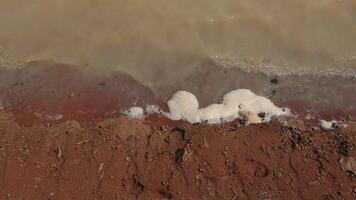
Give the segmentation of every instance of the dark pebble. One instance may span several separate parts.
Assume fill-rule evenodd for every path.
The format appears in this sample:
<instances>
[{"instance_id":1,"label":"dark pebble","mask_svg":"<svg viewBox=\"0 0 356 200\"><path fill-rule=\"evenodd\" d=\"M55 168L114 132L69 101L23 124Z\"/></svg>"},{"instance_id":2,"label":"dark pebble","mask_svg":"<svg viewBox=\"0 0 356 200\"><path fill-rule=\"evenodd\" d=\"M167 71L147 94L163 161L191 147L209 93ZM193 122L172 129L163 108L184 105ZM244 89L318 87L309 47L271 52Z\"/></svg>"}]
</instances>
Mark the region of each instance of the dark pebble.
<instances>
[{"instance_id":1,"label":"dark pebble","mask_svg":"<svg viewBox=\"0 0 356 200\"><path fill-rule=\"evenodd\" d=\"M263 112L262 112L257 115L261 118L265 118L266 114Z\"/></svg>"},{"instance_id":2,"label":"dark pebble","mask_svg":"<svg viewBox=\"0 0 356 200\"><path fill-rule=\"evenodd\" d=\"M277 78L273 78L270 82L273 84L278 84L279 82Z\"/></svg>"}]
</instances>

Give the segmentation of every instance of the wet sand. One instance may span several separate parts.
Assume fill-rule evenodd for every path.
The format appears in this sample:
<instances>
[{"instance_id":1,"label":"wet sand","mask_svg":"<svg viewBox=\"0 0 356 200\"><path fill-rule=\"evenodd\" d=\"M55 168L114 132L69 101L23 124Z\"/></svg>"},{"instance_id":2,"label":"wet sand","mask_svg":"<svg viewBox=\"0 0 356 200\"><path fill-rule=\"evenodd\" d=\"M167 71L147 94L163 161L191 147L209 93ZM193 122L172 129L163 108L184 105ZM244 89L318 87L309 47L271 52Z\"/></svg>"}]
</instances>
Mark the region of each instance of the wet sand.
<instances>
[{"instance_id":1,"label":"wet sand","mask_svg":"<svg viewBox=\"0 0 356 200\"><path fill-rule=\"evenodd\" d=\"M142 85L125 73L118 72L109 74L101 73L86 72L73 66L46 61L41 62L31 62L24 68L16 70L2 71L0 74L1 79L0 90L0 99L5 110L11 111L19 122L27 124L38 122L51 122L56 123L65 121L69 119L74 119L80 121L94 121L102 120L107 117L120 115L120 109L128 108L135 105L140 106L155 104L159 105L161 104L155 97L152 91L147 87Z\"/></svg>"},{"instance_id":2,"label":"wet sand","mask_svg":"<svg viewBox=\"0 0 356 200\"><path fill-rule=\"evenodd\" d=\"M200 63L192 73L182 77L177 81L168 82L152 86L146 86L125 73L117 71L103 72L90 69L86 70L80 66L66 65L48 61L30 62L20 69L0 71L0 106L6 111L11 111L15 116L18 122L30 124L36 122L56 123L68 120L89 121L97 122L107 117L116 117L120 115L120 110L129 108L133 106L144 106L154 104L166 110L165 102L178 90L187 90L196 95L202 107L218 101L227 92L240 88L247 88L259 95L269 97L277 106L290 108L294 114L301 118L310 115L313 122L319 119L344 119L349 116L356 116L356 78L345 78L337 76L326 77L306 75L302 76L293 75L289 76L270 76L260 73L247 72L237 69L226 69L219 67L209 59Z\"/></svg>"}]
</instances>

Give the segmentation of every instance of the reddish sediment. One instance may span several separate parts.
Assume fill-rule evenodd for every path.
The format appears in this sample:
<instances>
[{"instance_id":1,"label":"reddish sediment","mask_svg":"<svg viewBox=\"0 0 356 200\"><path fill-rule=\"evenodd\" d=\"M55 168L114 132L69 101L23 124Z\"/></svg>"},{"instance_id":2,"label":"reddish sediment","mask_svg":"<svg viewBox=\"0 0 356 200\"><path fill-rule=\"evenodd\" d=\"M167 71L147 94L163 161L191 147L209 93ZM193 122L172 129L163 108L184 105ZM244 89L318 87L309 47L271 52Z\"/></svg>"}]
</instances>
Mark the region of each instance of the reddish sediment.
<instances>
[{"instance_id":1,"label":"reddish sediment","mask_svg":"<svg viewBox=\"0 0 356 200\"><path fill-rule=\"evenodd\" d=\"M162 104L148 87L144 86L125 73L119 72L113 72L109 74L88 72L79 69L71 66L49 62L34 62L29 64L24 68L16 70L4 71L0 74L3 83L0 89L0 99L4 105L6 111L10 111L14 114L17 121L24 124L45 123L59 123L70 119L85 122L96 122L108 117L120 116L120 109L125 109L135 105L142 106L153 104L161 105Z\"/></svg>"},{"instance_id":2,"label":"reddish sediment","mask_svg":"<svg viewBox=\"0 0 356 200\"><path fill-rule=\"evenodd\" d=\"M61 124L55 124L49 127L43 125L21 126L12 118L11 114L2 112L0 116L0 174L0 195L2 199L230 199L354 199L356 194L355 171L345 170L338 160L355 158L356 131L356 122L350 121L347 128L327 131L321 130L307 130L300 124L290 121L283 125L276 121L266 124L252 125L244 127L237 122L219 125L195 124L174 124L158 126L151 121L131 120L123 116L105 120L92 127L81 126L77 121L71 121Z\"/></svg>"}]
</instances>

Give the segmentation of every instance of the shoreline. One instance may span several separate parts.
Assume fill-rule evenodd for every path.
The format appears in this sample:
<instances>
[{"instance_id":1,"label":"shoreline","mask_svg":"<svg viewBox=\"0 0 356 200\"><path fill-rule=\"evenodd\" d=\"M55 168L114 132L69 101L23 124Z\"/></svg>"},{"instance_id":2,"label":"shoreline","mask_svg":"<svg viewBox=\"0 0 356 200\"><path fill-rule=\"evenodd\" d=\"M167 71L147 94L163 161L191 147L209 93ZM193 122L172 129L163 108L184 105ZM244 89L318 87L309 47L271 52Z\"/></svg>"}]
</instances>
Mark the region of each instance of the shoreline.
<instances>
[{"instance_id":1,"label":"shoreline","mask_svg":"<svg viewBox=\"0 0 356 200\"><path fill-rule=\"evenodd\" d=\"M356 199L356 26L356 0L327 0L321 1L299 0L271 0L267 4L260 0L239 1L229 0L176 1L108 0L39 0L33 1L3 0L0 9L0 200L59 199L148 200L343 200Z\"/></svg>"},{"instance_id":2,"label":"shoreline","mask_svg":"<svg viewBox=\"0 0 356 200\"><path fill-rule=\"evenodd\" d=\"M0 72L0 110L13 113L17 121L26 125L41 123L59 123L69 120L74 120L94 123L110 117L117 117L121 115L120 111L135 106L144 107L148 105L157 105L162 111L169 111L166 103L171 95L178 90L184 90L189 91L196 95L202 107L218 101L224 94L237 88L247 88L261 96L267 96L276 106L290 108L293 114L302 119L309 115L313 122L320 120L341 120L351 116L356 116L356 108L354 104L356 100L356 92L354 86L356 79L343 79L339 77L321 78L304 76L298 77L270 77L256 73L248 73L235 69L227 71L207 63L203 66L198 67L190 76L184 77L180 83L168 83L164 86L147 87L136 80L129 75L122 72L98 73L87 72L80 70L74 66L60 64L48 61L29 62L24 68ZM217 82L224 79L224 83ZM204 75L197 77L200 73Z\"/></svg>"},{"instance_id":3,"label":"shoreline","mask_svg":"<svg viewBox=\"0 0 356 200\"><path fill-rule=\"evenodd\" d=\"M6 199L102 199L280 199L353 199L356 195L355 179L356 175L356 113L351 106L343 107L356 99L355 93L346 92L351 85L342 85L337 99L326 99L309 102L318 92L304 98L290 99L292 93L301 94L304 90L289 91L293 85L280 77L278 84L270 83L270 77L265 77L260 80L273 85L267 89L275 89L278 93L270 99L278 105L289 107L296 116L274 118L267 123L245 125L243 121L238 119L231 122L218 124L197 123L193 124L183 121L172 121L160 114L151 114L142 119L131 119L121 113L120 109L126 109L132 106L158 105L164 112L168 110L163 94L162 101L152 89L143 85L128 75L120 72L109 74L90 74L79 71L72 67L49 62L34 62L31 68L0 73L0 97L1 101L0 124L0 197ZM207 96L208 83L202 82L196 94L199 100L212 103L217 95ZM334 118L348 125L327 130L317 125L320 119L330 120ZM257 91L265 85L251 81ZM234 80L236 71L226 78L227 82ZM237 85L222 86L221 92ZM320 94L328 97L329 93L320 89ZM183 89L197 82L187 82ZM328 108L340 99L342 103ZM314 105L318 105L308 113L307 109ZM309 114L315 118L305 119L306 114ZM249 79L255 75L242 74ZM331 84L331 93L337 89ZM315 91L318 87L313 87L308 91ZM168 92L162 89L162 94Z\"/></svg>"}]
</instances>

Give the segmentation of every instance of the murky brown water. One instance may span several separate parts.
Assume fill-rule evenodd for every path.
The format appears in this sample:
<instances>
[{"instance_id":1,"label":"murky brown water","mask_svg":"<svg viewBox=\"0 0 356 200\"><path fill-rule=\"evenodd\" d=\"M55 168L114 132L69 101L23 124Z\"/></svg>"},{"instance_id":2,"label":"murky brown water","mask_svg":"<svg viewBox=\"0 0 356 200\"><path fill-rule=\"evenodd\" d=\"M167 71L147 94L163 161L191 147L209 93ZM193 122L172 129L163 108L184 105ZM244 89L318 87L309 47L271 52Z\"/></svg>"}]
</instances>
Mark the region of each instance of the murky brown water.
<instances>
[{"instance_id":1,"label":"murky brown water","mask_svg":"<svg viewBox=\"0 0 356 200\"><path fill-rule=\"evenodd\" d=\"M53 60L57 62L84 66L88 65L101 70L114 69L126 71L148 84L155 84L158 75L161 81L176 79L178 75L183 76L203 60L214 59L221 65L228 67L234 66L249 70L256 69L270 73L285 74L291 72L304 72L317 73L321 71L347 75L355 72L356 46L356 0L271 0L267 2L263 0L169 0L104 0L38 0L34 1L20 0L0 0L0 43L11 57L21 63L36 60Z\"/></svg>"}]
</instances>

